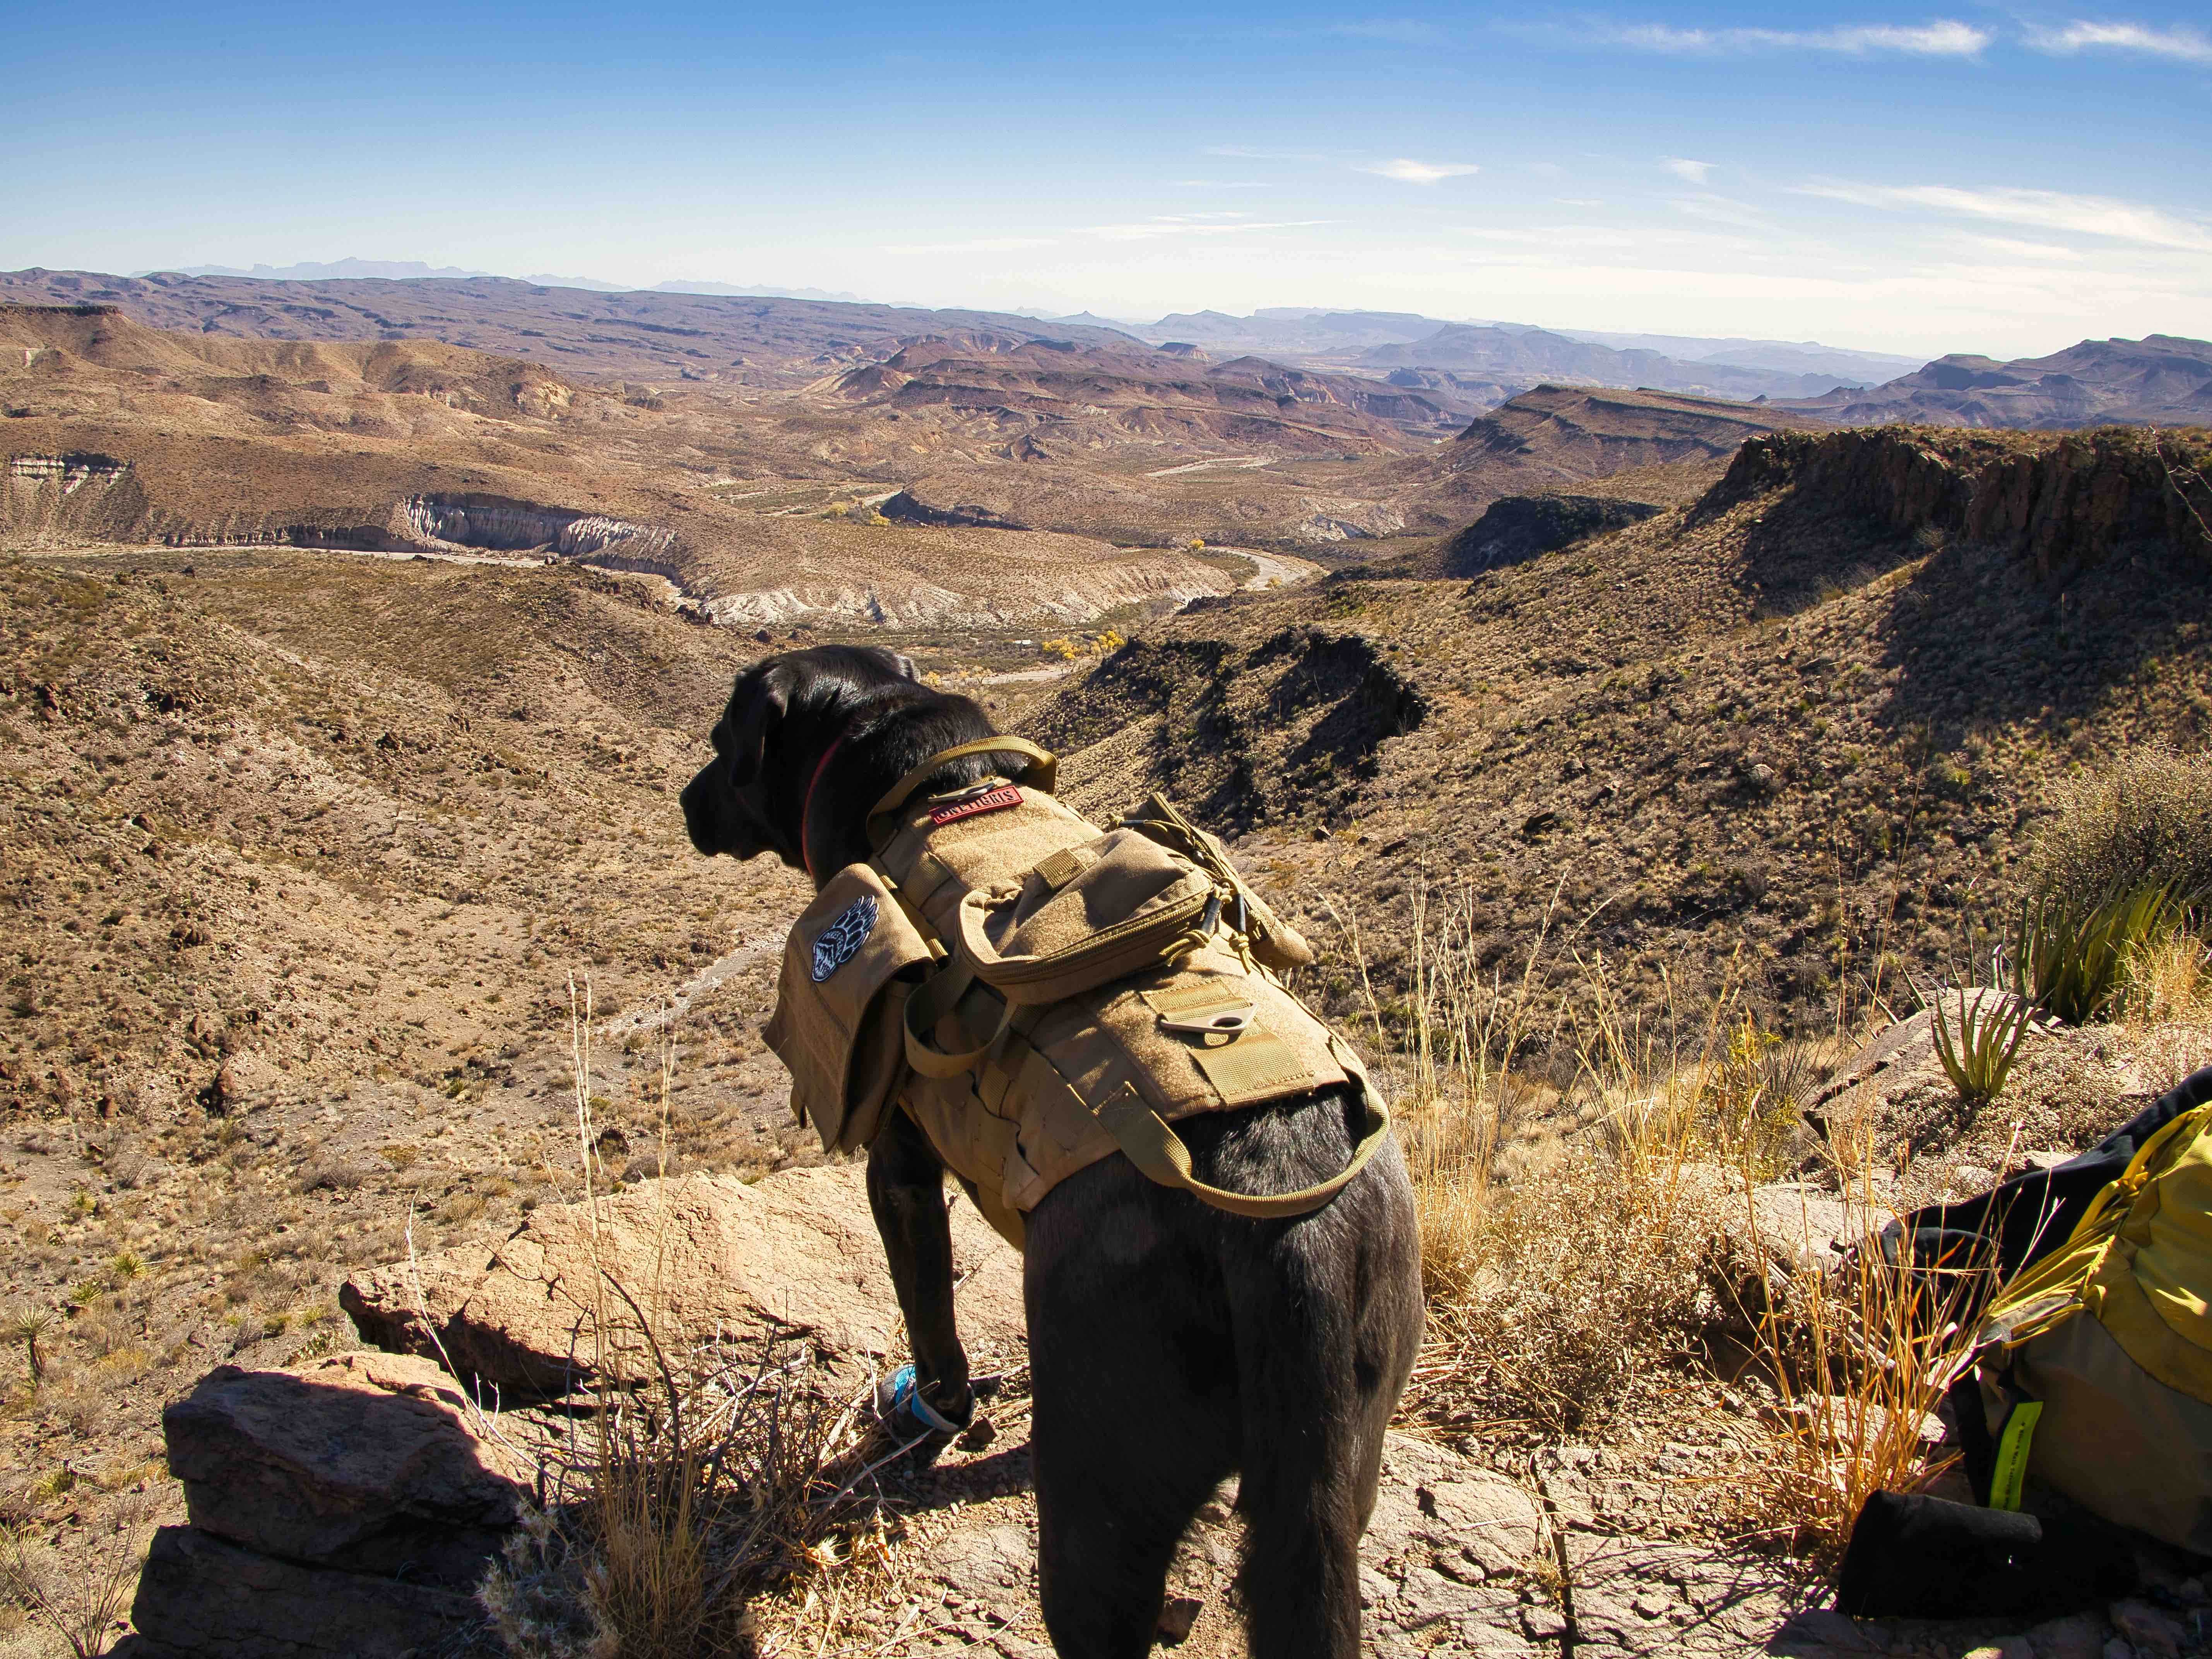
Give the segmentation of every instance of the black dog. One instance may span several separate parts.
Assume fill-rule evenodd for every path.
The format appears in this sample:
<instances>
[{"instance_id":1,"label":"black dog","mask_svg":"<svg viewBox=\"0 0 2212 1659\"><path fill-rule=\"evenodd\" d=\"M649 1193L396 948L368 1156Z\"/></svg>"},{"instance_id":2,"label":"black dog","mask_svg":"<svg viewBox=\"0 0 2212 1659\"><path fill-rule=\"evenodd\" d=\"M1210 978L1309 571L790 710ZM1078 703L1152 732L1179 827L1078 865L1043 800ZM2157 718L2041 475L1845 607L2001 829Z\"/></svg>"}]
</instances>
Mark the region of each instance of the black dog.
<instances>
[{"instance_id":1,"label":"black dog","mask_svg":"<svg viewBox=\"0 0 2212 1659\"><path fill-rule=\"evenodd\" d=\"M1043 1616L1060 1655L1134 1659L1152 1644L1173 1552L1188 1522L1224 1477L1238 1471L1249 1540L1241 1577L1254 1654L1351 1659L1360 1645L1357 1545L1374 1503L1384 1429L1408 1375L1424 1323L1413 1195L1400 1153L1390 1144L1329 1205L1289 1222L1237 1218L1150 1180L1117 1154L1056 1185L1029 1215L1024 1272L1033 1391L1033 1447ZM743 672L712 738L717 755L681 795L690 840L701 852L748 859L769 851L820 881L871 854L866 816L890 785L934 753L994 732L979 706L916 684L908 660L881 650L830 646L769 658ZM871 1148L868 1184L926 1399L956 1424L973 1410L967 1359L956 1333L944 1166L914 1121L893 1111ZM1285 1193L1328 1178L1347 1164L1362 1122L1359 1103L1344 1088L1178 1121L1200 1180L1249 1194ZM924 792L957 789L989 774L991 756L948 763Z\"/></svg>"}]
</instances>

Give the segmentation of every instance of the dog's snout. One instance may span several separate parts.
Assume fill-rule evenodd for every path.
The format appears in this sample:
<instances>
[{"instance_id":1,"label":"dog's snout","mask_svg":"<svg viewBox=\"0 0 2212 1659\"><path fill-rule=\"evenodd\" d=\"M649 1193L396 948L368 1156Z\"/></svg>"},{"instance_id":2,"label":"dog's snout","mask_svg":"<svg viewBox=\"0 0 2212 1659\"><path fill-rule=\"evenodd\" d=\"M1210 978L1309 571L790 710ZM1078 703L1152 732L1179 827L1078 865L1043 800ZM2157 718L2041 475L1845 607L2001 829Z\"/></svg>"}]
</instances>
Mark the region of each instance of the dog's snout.
<instances>
[{"instance_id":1,"label":"dog's snout","mask_svg":"<svg viewBox=\"0 0 2212 1659\"><path fill-rule=\"evenodd\" d=\"M702 769L682 790L679 799L689 838L696 850L711 856L725 849L717 803L720 794L712 775L716 768L712 764Z\"/></svg>"}]
</instances>

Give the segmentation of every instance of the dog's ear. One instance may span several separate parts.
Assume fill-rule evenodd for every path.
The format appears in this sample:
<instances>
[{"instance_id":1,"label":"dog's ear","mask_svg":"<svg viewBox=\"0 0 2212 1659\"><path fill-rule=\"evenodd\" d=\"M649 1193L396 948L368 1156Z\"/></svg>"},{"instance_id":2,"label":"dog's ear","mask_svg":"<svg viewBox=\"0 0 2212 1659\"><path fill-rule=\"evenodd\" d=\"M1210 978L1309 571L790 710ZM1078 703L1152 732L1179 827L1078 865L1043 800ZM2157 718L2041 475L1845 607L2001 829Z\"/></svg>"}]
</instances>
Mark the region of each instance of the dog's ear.
<instances>
[{"instance_id":1,"label":"dog's ear","mask_svg":"<svg viewBox=\"0 0 2212 1659\"><path fill-rule=\"evenodd\" d=\"M896 670L902 678L909 681L919 682L921 677L916 664L913 659L900 653L892 653Z\"/></svg>"},{"instance_id":2,"label":"dog's ear","mask_svg":"<svg viewBox=\"0 0 2212 1659\"><path fill-rule=\"evenodd\" d=\"M799 680L799 671L787 662L768 665L748 688L742 689L724 716L729 734L724 757L732 787L748 787L760 774L768 736L787 714L791 696Z\"/></svg>"}]
</instances>

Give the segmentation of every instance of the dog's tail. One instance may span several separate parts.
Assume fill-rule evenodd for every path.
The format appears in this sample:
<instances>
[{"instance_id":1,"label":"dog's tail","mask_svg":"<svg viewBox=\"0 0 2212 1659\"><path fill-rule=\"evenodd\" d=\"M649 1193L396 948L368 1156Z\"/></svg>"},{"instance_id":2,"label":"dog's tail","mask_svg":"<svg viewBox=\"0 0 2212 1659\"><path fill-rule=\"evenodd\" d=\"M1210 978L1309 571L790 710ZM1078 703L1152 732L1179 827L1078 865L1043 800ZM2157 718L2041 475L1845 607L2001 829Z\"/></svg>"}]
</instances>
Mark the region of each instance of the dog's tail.
<instances>
[{"instance_id":1,"label":"dog's tail","mask_svg":"<svg viewBox=\"0 0 2212 1659\"><path fill-rule=\"evenodd\" d=\"M1418 1242L1410 1184L1395 1146L1387 1146L1353 1184L1324 1209L1288 1224L1253 1224L1226 1264L1235 1334L1242 1425L1241 1508L1248 1519L1243 1583L1255 1659L1352 1659L1359 1650L1358 1540L1374 1504L1384 1432L1412 1364L1421 1329Z\"/></svg>"}]
</instances>

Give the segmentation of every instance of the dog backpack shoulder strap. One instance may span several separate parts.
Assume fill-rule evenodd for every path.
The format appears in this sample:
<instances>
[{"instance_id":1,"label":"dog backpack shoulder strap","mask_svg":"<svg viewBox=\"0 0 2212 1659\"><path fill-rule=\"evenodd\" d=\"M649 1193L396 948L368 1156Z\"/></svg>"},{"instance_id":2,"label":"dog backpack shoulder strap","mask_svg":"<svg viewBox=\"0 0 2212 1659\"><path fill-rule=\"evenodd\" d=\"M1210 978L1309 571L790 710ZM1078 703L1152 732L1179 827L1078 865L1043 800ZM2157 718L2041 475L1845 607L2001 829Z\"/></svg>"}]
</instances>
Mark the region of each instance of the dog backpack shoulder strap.
<instances>
[{"instance_id":1,"label":"dog backpack shoulder strap","mask_svg":"<svg viewBox=\"0 0 2212 1659\"><path fill-rule=\"evenodd\" d=\"M905 1073L903 1012L917 974L933 957L931 947L874 870L856 863L834 875L791 928L782 957L777 1008L762 1034L791 1073L794 1112L818 1131L826 1150L853 1150L871 1141Z\"/></svg>"}]
</instances>

